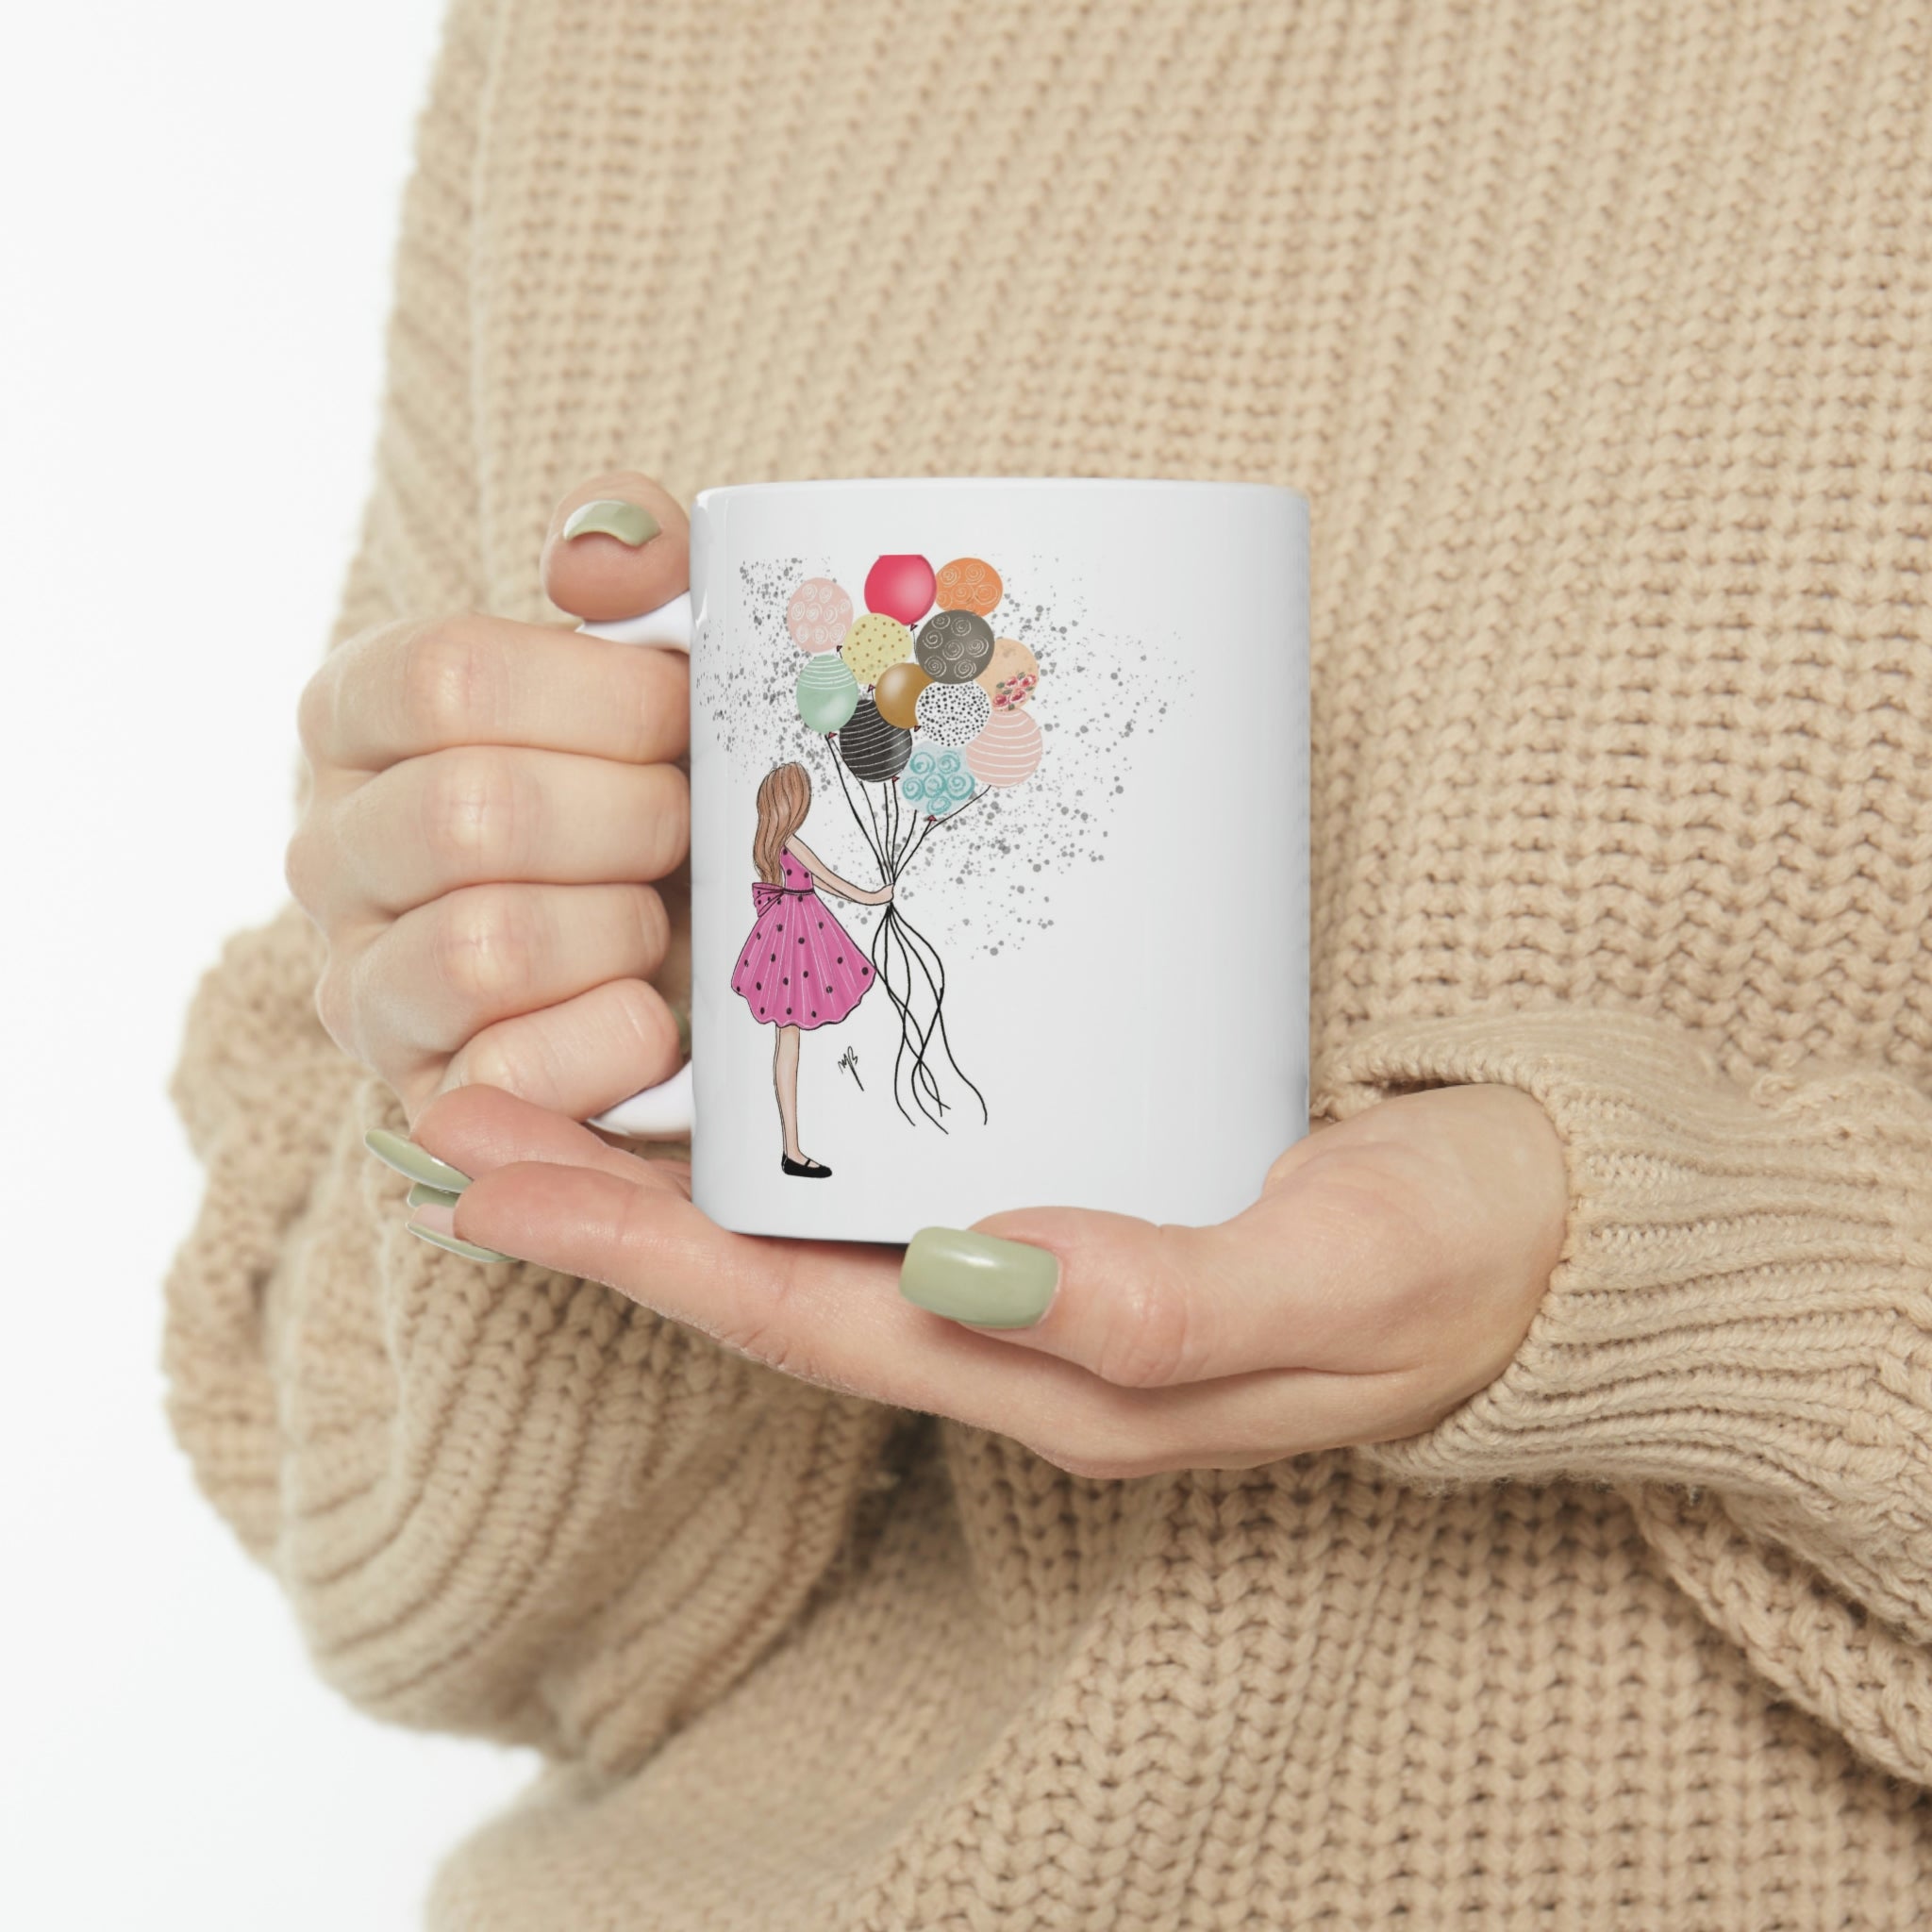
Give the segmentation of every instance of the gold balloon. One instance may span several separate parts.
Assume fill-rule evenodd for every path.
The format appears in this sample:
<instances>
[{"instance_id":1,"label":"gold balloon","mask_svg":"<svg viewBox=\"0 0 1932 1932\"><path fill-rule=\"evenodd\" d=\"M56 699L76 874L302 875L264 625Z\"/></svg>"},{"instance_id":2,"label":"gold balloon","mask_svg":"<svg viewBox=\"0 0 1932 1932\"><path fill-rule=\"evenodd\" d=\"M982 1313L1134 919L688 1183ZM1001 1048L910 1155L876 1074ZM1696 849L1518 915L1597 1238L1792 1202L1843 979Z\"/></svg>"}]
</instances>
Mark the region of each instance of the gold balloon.
<instances>
[{"instance_id":1,"label":"gold balloon","mask_svg":"<svg viewBox=\"0 0 1932 1932\"><path fill-rule=\"evenodd\" d=\"M914 661L891 663L878 677L874 699L881 715L890 723L904 729L914 729L917 723L916 703L921 692L932 681L926 672Z\"/></svg>"},{"instance_id":2,"label":"gold balloon","mask_svg":"<svg viewBox=\"0 0 1932 1932\"><path fill-rule=\"evenodd\" d=\"M873 686L889 666L910 656L912 641L908 628L891 616L875 612L860 617L848 633L840 650L840 656L860 686Z\"/></svg>"}]
</instances>

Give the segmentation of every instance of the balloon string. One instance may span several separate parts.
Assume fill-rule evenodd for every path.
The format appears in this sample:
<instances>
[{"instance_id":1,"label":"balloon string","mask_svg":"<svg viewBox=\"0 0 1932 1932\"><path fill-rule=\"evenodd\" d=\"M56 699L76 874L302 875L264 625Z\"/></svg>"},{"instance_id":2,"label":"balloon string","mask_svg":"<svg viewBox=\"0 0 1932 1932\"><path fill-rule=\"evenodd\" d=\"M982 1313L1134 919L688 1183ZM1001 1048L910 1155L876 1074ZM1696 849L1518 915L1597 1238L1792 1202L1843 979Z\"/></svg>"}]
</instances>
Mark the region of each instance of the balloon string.
<instances>
[{"instance_id":1,"label":"balloon string","mask_svg":"<svg viewBox=\"0 0 1932 1932\"><path fill-rule=\"evenodd\" d=\"M917 1124L906 1103L908 1094L921 1115L944 1133L948 1131L941 1115L949 1108L930 1056L935 1039L953 1074L979 1101L983 1123L991 1119L983 1092L959 1068L942 1015L947 978L942 959L929 939L889 901L867 947L877 983L884 987L901 1027L894 1060L892 1089L895 1107L908 1123ZM875 808L868 785L858 781L866 815L861 819L831 733L824 736L846 806L888 883L897 881L936 824L949 824L981 800L991 788L985 788L946 820L904 811L897 784L890 781L881 807ZM921 979L931 1001L931 1015L922 1023L914 1003Z\"/></svg>"},{"instance_id":2,"label":"balloon string","mask_svg":"<svg viewBox=\"0 0 1932 1932\"><path fill-rule=\"evenodd\" d=\"M995 788L985 785L968 801L953 812L936 822L938 828L953 826L975 806L991 794Z\"/></svg>"},{"instance_id":3,"label":"balloon string","mask_svg":"<svg viewBox=\"0 0 1932 1932\"><path fill-rule=\"evenodd\" d=\"M833 743L831 734L827 734L827 746L834 771L848 808L884 875L885 860L875 821L869 831L866 822L860 820L845 779L843 761ZM868 819L872 816L871 800L866 798Z\"/></svg>"},{"instance_id":4,"label":"balloon string","mask_svg":"<svg viewBox=\"0 0 1932 1932\"><path fill-rule=\"evenodd\" d=\"M943 1016L946 975L941 957L924 935L900 914L896 923L902 929L900 937L903 946L908 934L930 958L938 974L937 984L921 953L913 952L933 996L933 1015L921 1042L919 1064L924 1069L926 1043L936 1028L941 1048L954 1074L974 1095L981 1105L983 1124L991 1120L984 1095L959 1067L951 1048Z\"/></svg>"},{"instance_id":5,"label":"balloon string","mask_svg":"<svg viewBox=\"0 0 1932 1932\"><path fill-rule=\"evenodd\" d=\"M919 816L915 810L911 815L906 835L895 857L894 876L904 870L923 836Z\"/></svg>"},{"instance_id":6,"label":"balloon string","mask_svg":"<svg viewBox=\"0 0 1932 1932\"><path fill-rule=\"evenodd\" d=\"M894 1061L893 1094L895 1105L909 1124L916 1124L906 1106L902 1082L924 1116L943 1132L945 1127L939 1115L946 1106L931 1069L924 1064L924 1044L914 1047L913 1035L922 1032L911 1004L913 991L912 966L914 957L902 929L905 924L890 902L869 946L877 982L883 986L900 1022L900 1037ZM913 1057L909 1073L906 1067L908 1051Z\"/></svg>"},{"instance_id":7,"label":"balloon string","mask_svg":"<svg viewBox=\"0 0 1932 1932\"><path fill-rule=\"evenodd\" d=\"M901 1038L893 1070L892 1091L895 1106L910 1124L917 1124L905 1106L900 1090L901 1073L906 1045L906 1005L893 983L891 973L891 908L889 903L885 913L874 929L869 951L874 963L875 982L883 987L901 1022Z\"/></svg>"}]
</instances>

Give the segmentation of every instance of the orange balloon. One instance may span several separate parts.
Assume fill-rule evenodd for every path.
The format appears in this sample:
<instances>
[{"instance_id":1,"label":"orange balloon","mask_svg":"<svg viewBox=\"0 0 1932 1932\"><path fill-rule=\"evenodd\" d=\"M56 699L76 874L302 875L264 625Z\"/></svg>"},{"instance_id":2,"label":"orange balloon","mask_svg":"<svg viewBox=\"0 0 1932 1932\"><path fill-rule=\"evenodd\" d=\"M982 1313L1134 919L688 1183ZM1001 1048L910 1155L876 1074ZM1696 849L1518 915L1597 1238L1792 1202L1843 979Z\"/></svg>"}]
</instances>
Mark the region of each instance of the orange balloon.
<instances>
[{"instance_id":1,"label":"orange balloon","mask_svg":"<svg viewBox=\"0 0 1932 1932\"><path fill-rule=\"evenodd\" d=\"M1003 594L1003 581L991 565L978 558L965 558L945 564L937 575L936 603L940 609L964 610L986 618L997 607Z\"/></svg>"},{"instance_id":2,"label":"orange balloon","mask_svg":"<svg viewBox=\"0 0 1932 1932\"><path fill-rule=\"evenodd\" d=\"M880 675L874 692L874 702L880 713L889 723L908 730L915 728L917 722L916 705L919 695L932 680L926 672L915 661L903 661L891 665Z\"/></svg>"}]
</instances>

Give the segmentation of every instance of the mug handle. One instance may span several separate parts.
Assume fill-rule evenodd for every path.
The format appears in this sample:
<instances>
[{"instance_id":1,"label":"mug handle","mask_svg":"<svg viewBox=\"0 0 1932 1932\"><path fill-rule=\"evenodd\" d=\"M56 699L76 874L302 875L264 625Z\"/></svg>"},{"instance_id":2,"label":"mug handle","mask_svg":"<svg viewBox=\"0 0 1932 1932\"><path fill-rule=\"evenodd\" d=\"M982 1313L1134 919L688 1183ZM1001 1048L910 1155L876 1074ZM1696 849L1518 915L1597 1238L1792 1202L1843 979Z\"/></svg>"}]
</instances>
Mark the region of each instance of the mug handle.
<instances>
[{"instance_id":1,"label":"mug handle","mask_svg":"<svg viewBox=\"0 0 1932 1932\"><path fill-rule=\"evenodd\" d=\"M588 1124L636 1139L677 1139L691 1135L693 1125L691 1068L689 1060L669 1080L638 1092L588 1120ZM690 652L692 628L691 600L688 591L652 611L629 618L580 624L578 632L627 643Z\"/></svg>"}]
</instances>

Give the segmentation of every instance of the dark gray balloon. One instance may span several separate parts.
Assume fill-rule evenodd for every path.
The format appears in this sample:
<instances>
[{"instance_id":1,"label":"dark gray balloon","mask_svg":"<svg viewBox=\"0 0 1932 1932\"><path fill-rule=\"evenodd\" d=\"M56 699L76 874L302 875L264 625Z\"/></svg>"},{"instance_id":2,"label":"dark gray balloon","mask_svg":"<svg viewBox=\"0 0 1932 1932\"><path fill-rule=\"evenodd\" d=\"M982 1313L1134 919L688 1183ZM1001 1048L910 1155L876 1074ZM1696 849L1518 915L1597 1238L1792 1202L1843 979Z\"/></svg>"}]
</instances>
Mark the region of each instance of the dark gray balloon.
<instances>
[{"instance_id":1,"label":"dark gray balloon","mask_svg":"<svg viewBox=\"0 0 1932 1932\"><path fill-rule=\"evenodd\" d=\"M937 684L962 684L974 680L991 659L995 639L987 620L969 611L944 610L933 614L919 627L914 647L918 663Z\"/></svg>"},{"instance_id":2,"label":"dark gray balloon","mask_svg":"<svg viewBox=\"0 0 1932 1932\"><path fill-rule=\"evenodd\" d=\"M881 782L894 777L904 770L911 755L913 734L891 724L881 716L872 695L863 695L848 722L836 733L838 754L854 775L864 781Z\"/></svg>"}]
</instances>

